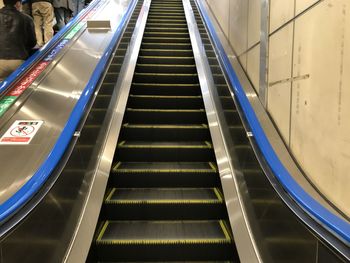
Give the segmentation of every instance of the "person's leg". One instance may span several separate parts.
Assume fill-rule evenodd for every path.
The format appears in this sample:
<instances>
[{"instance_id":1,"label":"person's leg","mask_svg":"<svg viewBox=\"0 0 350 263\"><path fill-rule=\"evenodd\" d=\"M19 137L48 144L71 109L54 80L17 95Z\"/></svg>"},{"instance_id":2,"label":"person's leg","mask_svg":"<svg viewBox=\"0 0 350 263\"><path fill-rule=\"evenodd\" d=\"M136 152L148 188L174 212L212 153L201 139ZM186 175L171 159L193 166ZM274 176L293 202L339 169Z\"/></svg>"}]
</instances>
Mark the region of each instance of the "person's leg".
<instances>
[{"instance_id":1,"label":"person's leg","mask_svg":"<svg viewBox=\"0 0 350 263\"><path fill-rule=\"evenodd\" d=\"M56 19L56 23L55 28L56 30L60 30L65 26L64 13L64 8L54 8L54 11Z\"/></svg>"},{"instance_id":2,"label":"person's leg","mask_svg":"<svg viewBox=\"0 0 350 263\"><path fill-rule=\"evenodd\" d=\"M70 21L72 12L70 10L66 9L64 9L64 20L66 25L69 21Z\"/></svg>"},{"instance_id":3,"label":"person's leg","mask_svg":"<svg viewBox=\"0 0 350 263\"><path fill-rule=\"evenodd\" d=\"M40 10L40 2L37 2L32 4L32 15L34 20L35 32L38 46L42 46L44 45L43 38L42 29L43 23L43 19Z\"/></svg>"},{"instance_id":4,"label":"person's leg","mask_svg":"<svg viewBox=\"0 0 350 263\"><path fill-rule=\"evenodd\" d=\"M43 16L43 21L44 39L44 44L46 44L53 36L53 23L54 13L52 4L51 4L47 2L41 2L42 6L41 12Z\"/></svg>"},{"instance_id":5,"label":"person's leg","mask_svg":"<svg viewBox=\"0 0 350 263\"><path fill-rule=\"evenodd\" d=\"M0 82L4 80L6 78L21 65L24 61L25 60L0 60Z\"/></svg>"}]
</instances>

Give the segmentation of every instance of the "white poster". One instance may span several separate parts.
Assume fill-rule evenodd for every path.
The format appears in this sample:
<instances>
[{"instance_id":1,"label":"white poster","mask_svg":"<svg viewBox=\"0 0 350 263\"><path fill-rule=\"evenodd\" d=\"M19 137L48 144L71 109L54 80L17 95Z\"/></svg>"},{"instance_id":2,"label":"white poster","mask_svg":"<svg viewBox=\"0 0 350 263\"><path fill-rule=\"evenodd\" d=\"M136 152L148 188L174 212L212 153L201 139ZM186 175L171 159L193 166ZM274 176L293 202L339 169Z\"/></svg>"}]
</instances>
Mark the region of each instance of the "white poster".
<instances>
[{"instance_id":1,"label":"white poster","mask_svg":"<svg viewBox=\"0 0 350 263\"><path fill-rule=\"evenodd\" d=\"M0 139L0 144L13 145L23 145L29 144L35 135L42 125L44 121L40 120L16 120L12 125Z\"/></svg>"}]
</instances>

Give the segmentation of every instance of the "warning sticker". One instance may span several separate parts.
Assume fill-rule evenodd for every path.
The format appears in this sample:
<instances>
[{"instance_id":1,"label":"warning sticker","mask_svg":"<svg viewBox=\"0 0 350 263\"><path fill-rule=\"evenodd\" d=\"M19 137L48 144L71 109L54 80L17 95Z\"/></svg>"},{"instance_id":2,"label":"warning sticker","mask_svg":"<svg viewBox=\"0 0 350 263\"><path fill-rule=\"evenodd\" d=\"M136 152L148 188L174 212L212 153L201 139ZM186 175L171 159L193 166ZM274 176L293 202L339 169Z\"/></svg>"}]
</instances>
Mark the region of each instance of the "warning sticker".
<instances>
[{"instance_id":1,"label":"warning sticker","mask_svg":"<svg viewBox=\"0 0 350 263\"><path fill-rule=\"evenodd\" d=\"M13 144L29 144L44 122L41 120L16 120L12 125L0 139L0 144L8 144L6 145Z\"/></svg>"}]
</instances>

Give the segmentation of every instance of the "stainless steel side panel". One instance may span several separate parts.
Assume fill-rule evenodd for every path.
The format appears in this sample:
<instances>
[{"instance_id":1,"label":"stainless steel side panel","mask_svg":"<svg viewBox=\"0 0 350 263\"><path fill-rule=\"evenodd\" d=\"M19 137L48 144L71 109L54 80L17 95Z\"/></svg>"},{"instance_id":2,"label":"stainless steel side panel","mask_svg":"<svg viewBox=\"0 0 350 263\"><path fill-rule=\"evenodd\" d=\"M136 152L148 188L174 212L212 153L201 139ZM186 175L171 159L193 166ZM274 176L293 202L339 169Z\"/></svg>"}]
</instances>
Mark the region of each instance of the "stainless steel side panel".
<instances>
[{"instance_id":1,"label":"stainless steel side panel","mask_svg":"<svg viewBox=\"0 0 350 263\"><path fill-rule=\"evenodd\" d=\"M88 191L87 197L84 203L84 207L81 214L79 222L75 230L74 236L64 261L70 263L85 262L93 237L102 205L109 176L118 139L118 135L120 131L125 110L140 48L151 0L145 0L141 10L140 16L137 22L128 48L124 60L117 83L115 85L114 92L108 109L107 116L112 116L104 121L102 130L106 130L106 132L99 135L98 141L103 141L102 146L96 154L99 158L99 163L93 164L90 170L93 175L93 179Z\"/></svg>"},{"instance_id":2,"label":"stainless steel side panel","mask_svg":"<svg viewBox=\"0 0 350 263\"><path fill-rule=\"evenodd\" d=\"M92 73L105 49L109 43L114 32L121 18L127 7L130 0L108 0L102 7L91 19L94 20L109 19L111 22L111 30L107 31L90 31L85 29L83 33L74 42L64 54L59 54L58 58L53 62L53 66L47 74L38 81L34 82L29 89L31 93L24 102L20 97L13 107L18 107L12 117L6 122L0 119L0 136L2 136L11 125L17 120L43 120L44 123L32 141L29 145L0 145L0 205L4 202L20 189L33 175L47 157L66 123L72 110L90 78Z\"/></svg>"},{"instance_id":3,"label":"stainless steel side panel","mask_svg":"<svg viewBox=\"0 0 350 263\"><path fill-rule=\"evenodd\" d=\"M247 213L239 189L237 178L234 167L232 167L231 158L225 141L225 137L220 123L220 119L224 119L218 116L222 110L217 108L218 103L214 101L218 96L215 92L215 85L205 52L189 0L183 0L187 23L189 31L200 84L210 130L216 157L227 208L230 222L231 225L240 259L243 262L262 262L259 252L256 246L254 238L247 219Z\"/></svg>"}]
</instances>

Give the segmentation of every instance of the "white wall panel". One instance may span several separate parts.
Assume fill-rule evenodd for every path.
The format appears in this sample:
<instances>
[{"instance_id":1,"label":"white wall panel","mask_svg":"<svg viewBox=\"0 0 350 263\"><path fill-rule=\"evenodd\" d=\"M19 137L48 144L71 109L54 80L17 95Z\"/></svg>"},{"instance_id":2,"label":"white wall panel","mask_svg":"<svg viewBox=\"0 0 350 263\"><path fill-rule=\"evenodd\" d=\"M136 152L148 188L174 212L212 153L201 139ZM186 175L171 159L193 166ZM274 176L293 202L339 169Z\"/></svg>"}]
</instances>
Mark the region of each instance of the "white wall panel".
<instances>
[{"instance_id":1,"label":"white wall panel","mask_svg":"<svg viewBox=\"0 0 350 263\"><path fill-rule=\"evenodd\" d=\"M259 79L260 59L260 45L258 45L255 47L247 53L247 73L253 85L258 94L259 88Z\"/></svg>"},{"instance_id":2,"label":"white wall panel","mask_svg":"<svg viewBox=\"0 0 350 263\"><path fill-rule=\"evenodd\" d=\"M295 0L270 0L270 32L272 32L290 20L294 17L294 10Z\"/></svg>"},{"instance_id":3,"label":"white wall panel","mask_svg":"<svg viewBox=\"0 0 350 263\"><path fill-rule=\"evenodd\" d=\"M261 4L261 0L249 0L249 4L248 25L248 48L252 47L254 45L260 41L260 30Z\"/></svg>"},{"instance_id":4,"label":"white wall panel","mask_svg":"<svg viewBox=\"0 0 350 263\"><path fill-rule=\"evenodd\" d=\"M295 26L294 70L294 77L310 75L308 79L301 80L294 82L292 89L292 107L291 148L295 156L306 173L316 186L337 206L350 216L350 125L349 117L350 109L350 28L349 24L350 4L349 0L326 0L297 19Z\"/></svg>"},{"instance_id":5,"label":"white wall panel","mask_svg":"<svg viewBox=\"0 0 350 263\"><path fill-rule=\"evenodd\" d=\"M302 12L313 4L317 2L319 0L296 0L296 14L298 14ZM334 0L337 1L339 0Z\"/></svg>"},{"instance_id":6,"label":"white wall panel","mask_svg":"<svg viewBox=\"0 0 350 263\"><path fill-rule=\"evenodd\" d=\"M243 55L239 56L239 60L242 66L245 71L247 70L247 54L245 53L246 54L241 54Z\"/></svg>"},{"instance_id":7,"label":"white wall panel","mask_svg":"<svg viewBox=\"0 0 350 263\"><path fill-rule=\"evenodd\" d=\"M229 29L228 31L229 25L229 0L207 0L208 3L213 12L225 35L226 35L227 38L229 34Z\"/></svg>"},{"instance_id":8,"label":"white wall panel","mask_svg":"<svg viewBox=\"0 0 350 263\"><path fill-rule=\"evenodd\" d=\"M270 38L269 63L269 78L268 99L267 108L278 127L286 143L289 144L290 118L291 96L291 82L292 58L293 36L293 23L289 23L286 27L272 35Z\"/></svg>"},{"instance_id":9,"label":"white wall panel","mask_svg":"<svg viewBox=\"0 0 350 263\"><path fill-rule=\"evenodd\" d=\"M241 54L247 50L247 45L248 23L248 1L244 0L230 0L230 8L229 31L229 40L233 48L237 55Z\"/></svg>"}]
</instances>

